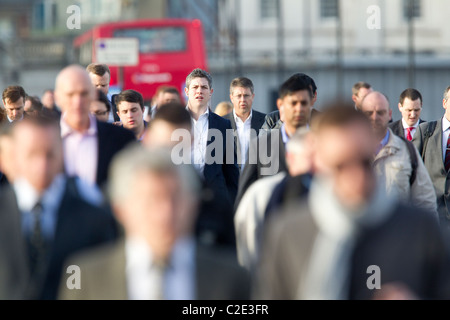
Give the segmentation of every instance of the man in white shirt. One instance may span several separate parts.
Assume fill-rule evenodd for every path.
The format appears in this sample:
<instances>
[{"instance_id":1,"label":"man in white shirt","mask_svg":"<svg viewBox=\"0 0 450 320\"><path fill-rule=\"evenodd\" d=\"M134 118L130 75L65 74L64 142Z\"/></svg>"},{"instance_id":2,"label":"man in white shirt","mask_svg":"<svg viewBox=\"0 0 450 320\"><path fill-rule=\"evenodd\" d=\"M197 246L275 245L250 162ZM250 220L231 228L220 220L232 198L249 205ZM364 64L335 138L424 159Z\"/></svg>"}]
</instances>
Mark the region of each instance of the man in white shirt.
<instances>
[{"instance_id":1,"label":"man in white shirt","mask_svg":"<svg viewBox=\"0 0 450 320\"><path fill-rule=\"evenodd\" d=\"M418 90L410 88L403 91L400 97L398 106L402 116L402 119L392 123L389 126L395 134L410 141L412 141L415 134L420 123L425 122L419 118L422 110L423 101L422 96Z\"/></svg>"},{"instance_id":2,"label":"man in white shirt","mask_svg":"<svg viewBox=\"0 0 450 320\"><path fill-rule=\"evenodd\" d=\"M210 110L210 103L213 92L211 75L202 69L195 69L187 76L185 92L188 97L187 109L191 115L193 140L191 155L192 163L200 176L204 178L206 183L213 191L216 196L223 197L230 206L231 211L236 197L239 175L234 145L229 146L235 141L227 139L227 130L232 130L231 122L217 115ZM207 152L207 148L214 143L214 149ZM214 136L219 133L221 137ZM227 152L234 152L231 155Z\"/></svg>"},{"instance_id":3,"label":"man in white shirt","mask_svg":"<svg viewBox=\"0 0 450 320\"><path fill-rule=\"evenodd\" d=\"M230 113L224 116L224 118L230 120L232 127L236 133L237 159L242 173L245 166L246 161L248 158L249 143L252 138L256 138L264 122L266 115L253 109L253 101L255 96L253 83L250 79L243 77L232 79L230 86L230 99L233 105L233 111Z\"/></svg>"}]
</instances>

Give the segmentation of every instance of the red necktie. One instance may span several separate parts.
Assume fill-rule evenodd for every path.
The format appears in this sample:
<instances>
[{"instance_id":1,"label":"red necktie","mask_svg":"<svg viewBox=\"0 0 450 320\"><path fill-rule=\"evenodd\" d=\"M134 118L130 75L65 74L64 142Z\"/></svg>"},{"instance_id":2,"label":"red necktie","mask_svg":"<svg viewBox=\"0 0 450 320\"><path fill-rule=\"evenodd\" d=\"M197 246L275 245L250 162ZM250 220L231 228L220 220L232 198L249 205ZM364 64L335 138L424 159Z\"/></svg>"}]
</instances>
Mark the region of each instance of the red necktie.
<instances>
[{"instance_id":1,"label":"red necktie","mask_svg":"<svg viewBox=\"0 0 450 320\"><path fill-rule=\"evenodd\" d=\"M407 135L406 137L408 141L412 141L413 137L412 139L412 135L411 133L414 128L415 127L410 127L406 129L407 131Z\"/></svg>"},{"instance_id":2,"label":"red necktie","mask_svg":"<svg viewBox=\"0 0 450 320\"><path fill-rule=\"evenodd\" d=\"M445 168L447 172L449 171L450 167L450 134L449 137L447 141L446 151L445 156Z\"/></svg>"}]
</instances>

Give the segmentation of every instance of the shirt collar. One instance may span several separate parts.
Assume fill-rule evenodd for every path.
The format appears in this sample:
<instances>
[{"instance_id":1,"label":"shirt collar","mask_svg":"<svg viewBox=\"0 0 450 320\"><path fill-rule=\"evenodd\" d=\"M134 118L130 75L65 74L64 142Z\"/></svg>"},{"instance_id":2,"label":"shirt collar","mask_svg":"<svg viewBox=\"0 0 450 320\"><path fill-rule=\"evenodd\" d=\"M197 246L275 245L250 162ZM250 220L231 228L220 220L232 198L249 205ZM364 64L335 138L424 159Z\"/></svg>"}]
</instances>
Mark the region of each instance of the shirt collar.
<instances>
[{"instance_id":1,"label":"shirt collar","mask_svg":"<svg viewBox=\"0 0 450 320\"><path fill-rule=\"evenodd\" d=\"M126 250L126 268L131 269L144 266L150 268L154 262L154 255L151 248L143 238L130 236L126 238L125 244ZM185 237L177 240L170 255L170 263L171 267L182 267L189 263L189 264L193 263L193 257L195 257L195 241L190 237Z\"/></svg>"},{"instance_id":2,"label":"shirt collar","mask_svg":"<svg viewBox=\"0 0 450 320\"><path fill-rule=\"evenodd\" d=\"M55 201L59 201L58 197L55 197L55 194L60 194L64 187L65 178L63 174L58 174L53 180L50 186L45 190L41 196L38 193L34 187L24 178L18 178L14 183L13 187L15 191L17 197L17 201L20 211L24 212L31 211L36 204L40 199L44 206L47 206Z\"/></svg>"},{"instance_id":3,"label":"shirt collar","mask_svg":"<svg viewBox=\"0 0 450 320\"><path fill-rule=\"evenodd\" d=\"M450 121L444 116L442 121L442 125L443 131L444 132L450 128Z\"/></svg>"},{"instance_id":4,"label":"shirt collar","mask_svg":"<svg viewBox=\"0 0 450 320\"><path fill-rule=\"evenodd\" d=\"M65 116L64 114L61 118L60 122L61 130L61 137L64 138L69 135L77 131L73 129L73 128L69 126L65 120ZM84 135L95 136L97 133L97 122L95 116L89 114L89 118L90 124L88 129L84 134Z\"/></svg>"},{"instance_id":5,"label":"shirt collar","mask_svg":"<svg viewBox=\"0 0 450 320\"><path fill-rule=\"evenodd\" d=\"M285 124L283 124L281 128L282 139L284 144L287 144L290 138L287 133L285 128Z\"/></svg>"},{"instance_id":6,"label":"shirt collar","mask_svg":"<svg viewBox=\"0 0 450 320\"><path fill-rule=\"evenodd\" d=\"M238 117L235 111L235 109L233 109L233 116L235 120L236 123L241 122L241 123L245 123L250 122L252 118L252 114L253 112L251 109L250 114L248 117L245 121L242 121L242 119Z\"/></svg>"},{"instance_id":7,"label":"shirt collar","mask_svg":"<svg viewBox=\"0 0 450 320\"><path fill-rule=\"evenodd\" d=\"M189 107L190 106L186 106L186 109L189 113L191 117L191 119L193 119L195 121L199 121L194 119L193 115L192 117L192 112ZM208 116L209 116L209 107L208 107L205 112L204 114L203 112L203 114L199 116L199 119L205 116L205 115Z\"/></svg>"},{"instance_id":8,"label":"shirt collar","mask_svg":"<svg viewBox=\"0 0 450 320\"><path fill-rule=\"evenodd\" d=\"M389 140L390 134L390 130L387 130L387 132L385 136L380 143L381 147L382 148L386 146Z\"/></svg>"},{"instance_id":9,"label":"shirt collar","mask_svg":"<svg viewBox=\"0 0 450 320\"><path fill-rule=\"evenodd\" d=\"M402 123L403 127L405 130L410 127L402 117ZM419 124L420 120L419 120L412 126L411 126L412 128L417 129L417 128Z\"/></svg>"},{"instance_id":10,"label":"shirt collar","mask_svg":"<svg viewBox=\"0 0 450 320\"><path fill-rule=\"evenodd\" d=\"M22 117L18 120L15 121L11 119L10 118L7 114L7 118L10 123L22 121L20 120L23 120L24 116L22 113Z\"/></svg>"}]
</instances>

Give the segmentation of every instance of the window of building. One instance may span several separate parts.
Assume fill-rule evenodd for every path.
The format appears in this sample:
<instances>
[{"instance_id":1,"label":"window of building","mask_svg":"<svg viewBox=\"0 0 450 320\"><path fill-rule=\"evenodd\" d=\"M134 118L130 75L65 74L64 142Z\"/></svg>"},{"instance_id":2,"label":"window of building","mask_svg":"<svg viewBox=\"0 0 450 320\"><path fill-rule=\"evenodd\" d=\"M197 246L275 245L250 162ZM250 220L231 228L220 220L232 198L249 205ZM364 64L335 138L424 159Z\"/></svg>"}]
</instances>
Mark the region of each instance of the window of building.
<instances>
[{"instance_id":1,"label":"window of building","mask_svg":"<svg viewBox=\"0 0 450 320\"><path fill-rule=\"evenodd\" d=\"M410 15L410 10L413 10L411 11L412 15L412 18L420 18L422 13L421 10L421 0L403 0L403 14L404 18L408 20Z\"/></svg>"},{"instance_id":2,"label":"window of building","mask_svg":"<svg viewBox=\"0 0 450 320\"><path fill-rule=\"evenodd\" d=\"M276 18L277 14L277 0L260 0L260 10L261 18L263 19L267 19Z\"/></svg>"},{"instance_id":3,"label":"window of building","mask_svg":"<svg viewBox=\"0 0 450 320\"><path fill-rule=\"evenodd\" d=\"M338 0L320 0L320 17L323 18L334 18L338 17L338 9L339 3L338 5Z\"/></svg>"}]
</instances>

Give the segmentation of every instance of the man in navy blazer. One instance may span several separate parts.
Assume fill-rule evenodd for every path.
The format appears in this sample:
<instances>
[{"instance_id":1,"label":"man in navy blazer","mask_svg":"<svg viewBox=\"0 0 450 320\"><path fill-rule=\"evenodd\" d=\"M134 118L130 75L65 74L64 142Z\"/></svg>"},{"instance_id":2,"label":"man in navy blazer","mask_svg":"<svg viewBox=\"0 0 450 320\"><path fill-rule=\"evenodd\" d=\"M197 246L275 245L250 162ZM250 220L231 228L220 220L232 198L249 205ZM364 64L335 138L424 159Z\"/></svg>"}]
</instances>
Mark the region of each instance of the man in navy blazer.
<instances>
[{"instance_id":1,"label":"man in navy blazer","mask_svg":"<svg viewBox=\"0 0 450 320\"><path fill-rule=\"evenodd\" d=\"M253 101L255 96L253 83L249 78L243 77L240 77L233 79L230 85L230 99L233 104L233 111L230 113L224 116L224 118L230 120L232 128L235 132L238 163L242 171L245 165L246 160L248 157L248 151L251 138L257 136L265 120L266 115L253 109Z\"/></svg>"},{"instance_id":2,"label":"man in navy blazer","mask_svg":"<svg viewBox=\"0 0 450 320\"><path fill-rule=\"evenodd\" d=\"M210 100L213 92L211 75L202 69L195 69L187 76L185 92L188 97L187 109L191 115L193 139L192 152L191 157L195 168L205 180L206 184L210 186L216 196L226 199L232 208L236 196L239 176L235 150L234 140L227 137L227 130L232 130L230 121L223 118L213 113L210 109Z\"/></svg>"},{"instance_id":3,"label":"man in navy blazer","mask_svg":"<svg viewBox=\"0 0 450 320\"><path fill-rule=\"evenodd\" d=\"M130 142L136 140L132 132L126 129L107 123L97 121L89 111L90 104L95 95L95 90L89 78L88 72L78 65L72 65L63 69L57 77L55 85L55 99L63 114L61 118L61 134L63 141L65 168L66 173L70 176L78 176L91 184L96 184L101 187L106 182L109 164L114 155Z\"/></svg>"},{"instance_id":4,"label":"man in navy blazer","mask_svg":"<svg viewBox=\"0 0 450 320\"><path fill-rule=\"evenodd\" d=\"M42 119L25 119L14 127L12 135L17 175L11 185L3 187L0 191L0 232L2 240L0 246L0 299L55 299L61 275L67 272L63 267L63 261L71 254L83 249L115 239L118 233L117 225L111 213L98 207L100 199L92 197L95 189L75 178L69 178L63 174L63 159L62 144L57 121L46 118Z\"/></svg>"}]
</instances>

